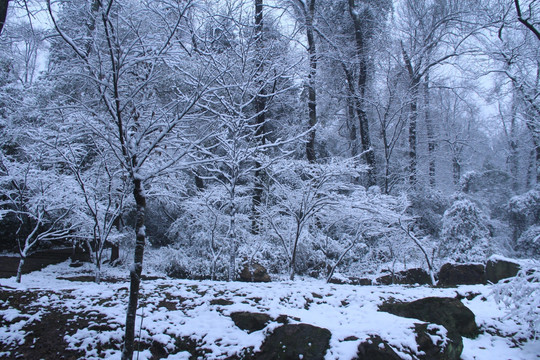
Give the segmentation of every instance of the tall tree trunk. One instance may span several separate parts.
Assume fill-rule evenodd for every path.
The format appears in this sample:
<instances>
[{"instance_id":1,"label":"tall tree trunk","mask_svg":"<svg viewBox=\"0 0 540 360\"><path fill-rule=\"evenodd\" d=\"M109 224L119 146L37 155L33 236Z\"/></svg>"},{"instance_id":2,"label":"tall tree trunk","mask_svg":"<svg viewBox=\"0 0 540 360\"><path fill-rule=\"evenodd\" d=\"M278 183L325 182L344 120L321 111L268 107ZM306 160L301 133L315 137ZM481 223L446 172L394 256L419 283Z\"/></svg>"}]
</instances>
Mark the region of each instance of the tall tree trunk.
<instances>
[{"instance_id":1,"label":"tall tree trunk","mask_svg":"<svg viewBox=\"0 0 540 360\"><path fill-rule=\"evenodd\" d=\"M349 136L351 151L351 156L355 158L358 154L358 150L357 131L354 107L354 103L352 99L352 93L347 99L347 112L348 116L347 118L349 130Z\"/></svg>"},{"instance_id":2,"label":"tall tree trunk","mask_svg":"<svg viewBox=\"0 0 540 360\"><path fill-rule=\"evenodd\" d=\"M424 110L426 126L428 146L429 178L429 183L430 187L435 187L436 183L436 156L435 158L436 144L434 130L433 120L431 116L430 109L430 100L429 81L429 77L426 73L424 84Z\"/></svg>"},{"instance_id":3,"label":"tall tree trunk","mask_svg":"<svg viewBox=\"0 0 540 360\"><path fill-rule=\"evenodd\" d=\"M306 4L307 10L305 7L305 22L308 45L309 63L310 69L308 77L308 105L309 125L310 131L308 135L308 141L306 144L306 155L309 162L316 162L315 145L316 131L314 127L317 123L316 100L316 87L317 59L316 46L314 36L314 27L313 23L314 19L315 4L315 0L307 0L310 4Z\"/></svg>"},{"instance_id":4,"label":"tall tree trunk","mask_svg":"<svg viewBox=\"0 0 540 360\"><path fill-rule=\"evenodd\" d=\"M252 225L251 230L253 234L258 234L260 230L259 225L260 217L259 208L261 204L263 193L263 182L264 172L261 168L262 165L257 161L255 165L256 167L254 178L254 186L252 200ZM265 125L266 121L266 92L263 85L263 81L261 78L258 82L259 88L255 100L256 120L257 128L256 133L257 141L260 141L264 145L266 141L265 133L266 133ZM255 34L256 44L258 51L262 51L263 43L263 0L255 0ZM256 75L261 76L263 66L261 64L257 67L259 70ZM262 54L257 55L262 57Z\"/></svg>"},{"instance_id":5,"label":"tall tree trunk","mask_svg":"<svg viewBox=\"0 0 540 360\"><path fill-rule=\"evenodd\" d=\"M355 32L355 36L356 44L355 49L358 62L358 74L356 90L353 94L355 99L355 107L359 123L360 137L366 163L369 167L368 172L367 187L371 186L376 184L376 166L374 152L372 148L371 139L369 129L369 121L365 107L365 97L367 88L368 74L368 58L366 40L367 42L367 31L365 22L358 13L355 7L355 0L349 0L349 12L353 21Z\"/></svg>"},{"instance_id":6,"label":"tall tree trunk","mask_svg":"<svg viewBox=\"0 0 540 360\"><path fill-rule=\"evenodd\" d=\"M134 260L134 264L130 271L130 289L126 320L126 326L124 342L124 346L122 354L122 360L132 360L134 349L134 342L136 315L137 310L140 285L146 237L145 226L146 197L142 182L139 178L133 178L134 189L133 191L136 207L136 221L135 225L136 237Z\"/></svg>"},{"instance_id":7,"label":"tall tree trunk","mask_svg":"<svg viewBox=\"0 0 540 360\"><path fill-rule=\"evenodd\" d=\"M410 111L409 118L409 184L415 188L417 181L417 129L418 107L418 82L415 81L412 86L412 97L409 110Z\"/></svg>"},{"instance_id":8,"label":"tall tree trunk","mask_svg":"<svg viewBox=\"0 0 540 360\"><path fill-rule=\"evenodd\" d=\"M516 119L517 115L517 103L516 99L513 99L512 104L510 124L509 143L510 152L509 163L509 169L513 179L513 191L518 192L520 187L519 180L519 153L518 144L516 140L517 134L517 128L516 130L517 123Z\"/></svg>"},{"instance_id":9,"label":"tall tree trunk","mask_svg":"<svg viewBox=\"0 0 540 360\"><path fill-rule=\"evenodd\" d=\"M409 184L414 188L417 184L417 127L418 111L419 87L421 80L415 68L414 68L410 58L402 43L401 45L402 49L402 54L405 65L409 75L409 88L411 99L410 97L409 110Z\"/></svg>"},{"instance_id":10,"label":"tall tree trunk","mask_svg":"<svg viewBox=\"0 0 540 360\"><path fill-rule=\"evenodd\" d=\"M531 149L529 156L529 160L527 172L526 187L527 190L531 189L534 183L533 180L536 168L536 155L535 157L536 152L534 148L532 151Z\"/></svg>"}]
</instances>

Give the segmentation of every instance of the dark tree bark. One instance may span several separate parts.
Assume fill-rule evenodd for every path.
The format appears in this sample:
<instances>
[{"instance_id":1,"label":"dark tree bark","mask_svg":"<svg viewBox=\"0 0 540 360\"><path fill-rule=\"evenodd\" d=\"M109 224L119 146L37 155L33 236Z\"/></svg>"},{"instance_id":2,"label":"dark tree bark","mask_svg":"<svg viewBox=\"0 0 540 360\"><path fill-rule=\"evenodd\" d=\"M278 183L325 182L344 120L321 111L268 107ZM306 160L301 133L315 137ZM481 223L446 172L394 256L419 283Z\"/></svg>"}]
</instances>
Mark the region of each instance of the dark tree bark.
<instances>
[{"instance_id":1,"label":"dark tree bark","mask_svg":"<svg viewBox=\"0 0 540 360\"><path fill-rule=\"evenodd\" d=\"M431 116L430 109L430 101L429 80L429 76L426 74L424 81L424 110L426 126L428 146L428 156L429 168L428 172L429 176L429 185L434 188L436 184L436 161L435 157L436 145L434 130L433 120Z\"/></svg>"},{"instance_id":2,"label":"dark tree bark","mask_svg":"<svg viewBox=\"0 0 540 360\"><path fill-rule=\"evenodd\" d=\"M10 0L0 0L0 35L1 35L3 28L5 24L6 19Z\"/></svg>"},{"instance_id":3,"label":"dark tree bark","mask_svg":"<svg viewBox=\"0 0 540 360\"><path fill-rule=\"evenodd\" d=\"M460 182L461 176L461 166L459 157L455 156L454 155L452 159L453 179L454 185L457 189L458 187Z\"/></svg>"},{"instance_id":4,"label":"dark tree bark","mask_svg":"<svg viewBox=\"0 0 540 360\"><path fill-rule=\"evenodd\" d=\"M417 126L418 112L419 90L421 79L415 70L413 66L410 58L402 44L402 56L409 75L409 89L411 93L409 108L409 180L409 184L414 187L417 181Z\"/></svg>"},{"instance_id":5,"label":"dark tree bark","mask_svg":"<svg viewBox=\"0 0 540 360\"><path fill-rule=\"evenodd\" d=\"M133 267L130 271L130 289L127 312L126 319L126 326L124 342L124 347L122 353L122 360L129 360L133 359L136 312L138 306L138 302L145 245L146 240L145 225L146 197L141 179L134 178L133 181L134 188L133 193L136 205L136 221L135 225L136 239L134 259L134 263Z\"/></svg>"},{"instance_id":6,"label":"dark tree bark","mask_svg":"<svg viewBox=\"0 0 540 360\"><path fill-rule=\"evenodd\" d=\"M308 135L308 141L306 145L306 155L309 162L316 162L315 144L316 132L315 127L317 123L317 113L316 109L317 105L316 96L316 88L317 58L317 53L314 35L314 22L315 0L306 0L306 4L301 0L298 1L303 8L308 46L309 63L310 69L308 77L308 83L307 87L308 91L308 109L309 125L310 131Z\"/></svg>"},{"instance_id":7,"label":"dark tree bark","mask_svg":"<svg viewBox=\"0 0 540 360\"><path fill-rule=\"evenodd\" d=\"M528 19L523 18L523 17L520 5L519 0L514 0L516 11L518 17L518 21L521 23L528 29L536 36L539 41L540 39L540 30L533 25Z\"/></svg>"},{"instance_id":8,"label":"dark tree bark","mask_svg":"<svg viewBox=\"0 0 540 360\"><path fill-rule=\"evenodd\" d=\"M355 0L349 0L349 11L355 30L355 48L358 65L358 75L356 83L356 89L351 88L351 81L350 74L348 75L349 89L354 90L351 95L354 97L354 104L359 123L360 139L366 162L369 167L368 172L367 186L371 186L376 184L376 169L375 156L372 147L371 138L369 130L369 121L366 110L365 97L368 83L368 50L366 42L369 36L369 25L358 13L355 7Z\"/></svg>"},{"instance_id":9,"label":"dark tree bark","mask_svg":"<svg viewBox=\"0 0 540 360\"><path fill-rule=\"evenodd\" d=\"M256 168L254 176L254 184L252 200L252 234L259 234L259 222L260 218L259 207L260 207L263 195L263 182L264 172L261 168L262 165L258 162L256 162ZM265 133L266 133L265 125L266 121L266 92L263 85L263 80L257 82L259 86L258 93L256 96L255 101L256 120L257 128L256 133L257 141L264 145L266 141ZM263 0L255 0L255 41L258 50L262 50L263 44ZM258 68L259 70L257 74L258 75L262 74L263 65L259 63Z\"/></svg>"}]
</instances>

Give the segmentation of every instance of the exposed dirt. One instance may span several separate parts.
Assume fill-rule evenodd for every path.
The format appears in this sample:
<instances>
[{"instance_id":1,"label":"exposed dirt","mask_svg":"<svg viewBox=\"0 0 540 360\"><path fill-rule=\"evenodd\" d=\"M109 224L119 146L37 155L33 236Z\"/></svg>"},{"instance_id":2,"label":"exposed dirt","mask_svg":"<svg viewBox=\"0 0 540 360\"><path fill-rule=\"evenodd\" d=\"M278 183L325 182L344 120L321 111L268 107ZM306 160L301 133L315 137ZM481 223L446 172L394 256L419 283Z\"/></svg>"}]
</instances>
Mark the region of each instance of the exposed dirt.
<instances>
[{"instance_id":1,"label":"exposed dirt","mask_svg":"<svg viewBox=\"0 0 540 360\"><path fill-rule=\"evenodd\" d=\"M64 340L64 336L74 334L80 329L86 329L100 331L112 330L105 316L94 311L79 313L74 313L65 309L37 305L36 300L43 297L47 297L52 295L70 297L69 293L60 294L44 291L20 291L5 287L0 287L0 310L11 308L19 310L24 316L12 318L8 321L4 317L0 317L0 327L13 325L22 321L26 324L20 330L26 334L23 343L3 343L0 338L0 354L4 352L10 352L10 356L0 355L0 360L17 359L71 360L80 359L85 359L86 354L84 349L76 350L67 349L68 343ZM175 342L176 348L175 352L188 351L191 355L191 359L205 358L205 351L200 349L200 344L189 338L177 338ZM163 344L157 342L149 343L142 343L136 342L135 348L140 351L148 349L152 352L151 360L166 358L170 355ZM120 349L122 344L117 342L112 342L98 346L97 351L100 358L106 358L105 351L112 349ZM27 315L32 316L37 315L35 320L29 322Z\"/></svg>"},{"instance_id":2,"label":"exposed dirt","mask_svg":"<svg viewBox=\"0 0 540 360\"><path fill-rule=\"evenodd\" d=\"M51 308L44 309L35 305L35 301L38 297L47 296L47 292L37 292L7 291L0 288L0 309L5 309L10 307L18 309L29 315L36 315L38 312L42 314L35 321L27 321L21 330L26 334L23 344L8 344L0 343L0 352L12 352L9 357L0 357L2 359L79 359L84 357L84 353L77 351L65 349L68 345L64 340L65 334L72 334L81 328L87 327L91 320L86 315L77 317L78 321L74 322L75 314ZM5 326L26 320L23 318L15 318L8 322L5 318L0 318L0 326ZM99 320L95 313L93 321Z\"/></svg>"}]
</instances>

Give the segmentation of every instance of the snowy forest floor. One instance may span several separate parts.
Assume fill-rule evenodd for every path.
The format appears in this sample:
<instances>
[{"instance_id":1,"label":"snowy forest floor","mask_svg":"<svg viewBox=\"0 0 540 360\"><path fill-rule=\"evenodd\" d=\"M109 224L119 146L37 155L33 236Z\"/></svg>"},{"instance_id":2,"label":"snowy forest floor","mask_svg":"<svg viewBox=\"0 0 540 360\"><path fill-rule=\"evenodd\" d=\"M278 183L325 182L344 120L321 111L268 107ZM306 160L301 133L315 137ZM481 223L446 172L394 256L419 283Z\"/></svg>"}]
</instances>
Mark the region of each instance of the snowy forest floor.
<instances>
[{"instance_id":1,"label":"snowy forest floor","mask_svg":"<svg viewBox=\"0 0 540 360\"><path fill-rule=\"evenodd\" d=\"M268 334L281 325L277 320L285 315L291 323L301 322L325 328L331 331L330 348L326 354L326 359L353 359L360 344L372 334L378 334L398 351L415 347L414 324L420 321L399 317L378 310L378 305L389 299L408 301L430 296L447 297L464 296L463 303L474 312L481 334L475 339L464 338L463 360L484 359L540 359L540 345L538 341L520 342L515 336L523 325L505 317L506 312L495 303L490 286L477 285L454 288L434 288L423 286L360 286L327 284L321 281L309 280L252 284L247 283L176 280L148 275L142 283L137 334L138 359L238 359L247 347L257 351ZM0 279L0 359L89 359L96 358L119 359L129 284L126 272L118 269L106 269L103 282L99 284L91 283L92 271L90 265L80 268L71 268L64 262L23 276L22 284L17 284L13 278ZM266 313L273 319L264 329L248 333L235 325L229 314L240 311Z\"/></svg>"}]
</instances>

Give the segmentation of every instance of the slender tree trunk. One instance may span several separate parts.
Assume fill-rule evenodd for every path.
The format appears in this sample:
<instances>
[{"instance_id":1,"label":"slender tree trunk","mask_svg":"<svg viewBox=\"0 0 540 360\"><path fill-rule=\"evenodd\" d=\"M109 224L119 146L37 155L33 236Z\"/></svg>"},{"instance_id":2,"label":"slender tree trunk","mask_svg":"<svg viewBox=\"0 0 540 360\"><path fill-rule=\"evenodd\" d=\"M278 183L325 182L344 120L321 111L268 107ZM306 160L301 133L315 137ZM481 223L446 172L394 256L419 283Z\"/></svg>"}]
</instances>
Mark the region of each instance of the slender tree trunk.
<instances>
[{"instance_id":1,"label":"slender tree trunk","mask_svg":"<svg viewBox=\"0 0 540 360\"><path fill-rule=\"evenodd\" d=\"M26 256L23 256L21 255L18 266L16 277L16 281L17 283L21 283L22 272L24 264L25 264Z\"/></svg>"},{"instance_id":2,"label":"slender tree trunk","mask_svg":"<svg viewBox=\"0 0 540 360\"><path fill-rule=\"evenodd\" d=\"M416 80L414 80L411 87L412 95L409 111L410 111L409 118L409 184L415 188L417 181L417 129L418 107L418 88L419 82Z\"/></svg>"},{"instance_id":3,"label":"slender tree trunk","mask_svg":"<svg viewBox=\"0 0 540 360\"><path fill-rule=\"evenodd\" d=\"M296 260L297 248L300 236L301 228L300 223L297 223L297 225L294 244L291 258L290 269L290 281L294 280L295 275L296 271Z\"/></svg>"},{"instance_id":4,"label":"slender tree trunk","mask_svg":"<svg viewBox=\"0 0 540 360\"><path fill-rule=\"evenodd\" d=\"M512 110L510 127L509 142L510 152L509 165L509 169L513 179L513 191L518 192L520 187L519 180L519 161L518 144L516 140L517 133L516 126L516 119L517 105L515 99L512 104Z\"/></svg>"},{"instance_id":5,"label":"slender tree trunk","mask_svg":"<svg viewBox=\"0 0 540 360\"><path fill-rule=\"evenodd\" d=\"M309 59L310 71L308 77L308 105L309 125L310 131L308 135L308 141L306 145L306 155L309 162L316 162L315 145L316 131L314 127L317 123L316 100L316 87L317 59L316 46L314 36L313 22L315 6L315 0L309 0L308 9L305 9L305 20Z\"/></svg>"},{"instance_id":6,"label":"slender tree trunk","mask_svg":"<svg viewBox=\"0 0 540 360\"><path fill-rule=\"evenodd\" d=\"M526 188L528 190L532 188L533 184L534 173L536 169L536 162L535 151L534 149L530 151L529 158L529 162L527 171Z\"/></svg>"},{"instance_id":7,"label":"slender tree trunk","mask_svg":"<svg viewBox=\"0 0 540 360\"><path fill-rule=\"evenodd\" d=\"M436 156L435 158L436 144L434 130L433 120L431 116L430 109L430 101L429 80L429 76L426 74L424 84L424 110L426 126L427 134L428 147L429 175L429 185L434 188L436 184Z\"/></svg>"},{"instance_id":8,"label":"slender tree trunk","mask_svg":"<svg viewBox=\"0 0 540 360\"><path fill-rule=\"evenodd\" d=\"M357 130L355 118L354 104L352 98L352 93L347 100L347 105L349 128L349 137L351 149L351 156L355 158L358 154L358 149Z\"/></svg>"},{"instance_id":9,"label":"slender tree trunk","mask_svg":"<svg viewBox=\"0 0 540 360\"><path fill-rule=\"evenodd\" d=\"M122 354L122 360L130 360L133 358L136 315L140 286L146 236L145 225L146 197L141 179L133 179L134 187L133 193L136 205L136 222L135 226L136 234L136 239L134 259L134 264L130 271L130 289L126 320L126 326L124 342L124 346Z\"/></svg>"},{"instance_id":10,"label":"slender tree trunk","mask_svg":"<svg viewBox=\"0 0 540 360\"><path fill-rule=\"evenodd\" d=\"M252 234L258 234L260 230L259 224L260 216L259 206L260 207L263 195L263 182L264 172L261 168L261 164L257 161L255 165L256 169L254 176L254 184L252 200ZM266 131L265 127L266 119L266 92L263 86L263 80L261 79L257 82L259 86L259 92L256 96L255 100L256 120L257 128L256 133L257 141L260 141L264 145L266 141L265 135ZM263 46L263 0L255 0L255 29L256 45L259 51L261 51ZM262 72L262 63L258 68L260 69L256 75L260 76Z\"/></svg>"},{"instance_id":11,"label":"slender tree trunk","mask_svg":"<svg viewBox=\"0 0 540 360\"><path fill-rule=\"evenodd\" d=\"M230 245L229 261L228 274L228 281L233 281L236 277L236 259L239 245L238 244L238 240L236 232L236 221L235 190L233 186L231 197L231 211L229 229L228 237Z\"/></svg>"}]
</instances>

